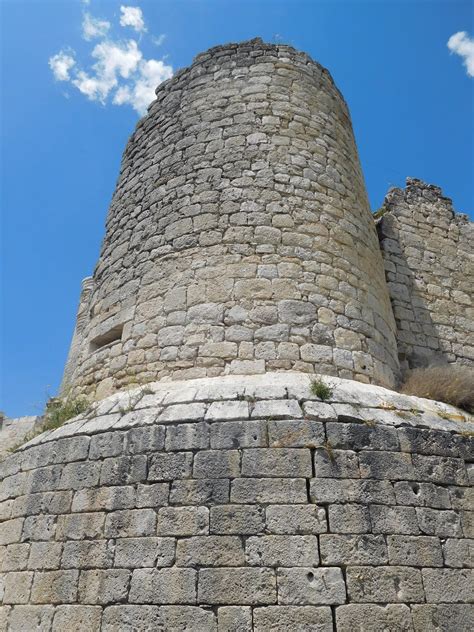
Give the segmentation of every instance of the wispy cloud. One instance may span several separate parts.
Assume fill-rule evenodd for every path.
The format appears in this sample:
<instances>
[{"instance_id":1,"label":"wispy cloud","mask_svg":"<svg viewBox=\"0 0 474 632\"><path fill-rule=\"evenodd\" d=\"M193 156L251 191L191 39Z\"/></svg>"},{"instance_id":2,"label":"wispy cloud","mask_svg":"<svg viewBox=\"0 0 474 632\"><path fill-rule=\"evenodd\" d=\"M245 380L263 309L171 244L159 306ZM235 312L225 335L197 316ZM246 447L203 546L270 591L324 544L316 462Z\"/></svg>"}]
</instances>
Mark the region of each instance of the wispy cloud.
<instances>
[{"instance_id":1,"label":"wispy cloud","mask_svg":"<svg viewBox=\"0 0 474 632\"><path fill-rule=\"evenodd\" d=\"M145 23L143 17L142 11L139 7L121 6L120 9L121 13L120 22L121 26L125 27L129 27L133 28L136 32L142 32L146 30Z\"/></svg>"},{"instance_id":2,"label":"wispy cloud","mask_svg":"<svg viewBox=\"0 0 474 632\"><path fill-rule=\"evenodd\" d=\"M94 18L91 14L86 12L83 17L82 28L83 37L88 41L95 38L99 38L105 36L110 28L110 22L96 18Z\"/></svg>"},{"instance_id":3,"label":"wispy cloud","mask_svg":"<svg viewBox=\"0 0 474 632\"><path fill-rule=\"evenodd\" d=\"M70 78L70 71L76 63L74 58L69 54L65 51L60 51L59 53L53 56L49 60L49 65L52 71L54 76L57 81L68 81Z\"/></svg>"},{"instance_id":4,"label":"wispy cloud","mask_svg":"<svg viewBox=\"0 0 474 632\"><path fill-rule=\"evenodd\" d=\"M90 62L85 67L76 61L77 54L71 49L63 49L49 59L49 64L55 80L69 83L90 100L99 102L103 104L128 105L132 107L140 114L146 113L147 106L155 99L155 87L173 75L173 68L162 59L145 59L136 39L131 38L126 40L111 37L109 33L113 30L112 24L106 20L97 18L86 12L83 16L82 33L85 40L99 39L90 52ZM147 31L141 8L121 6L120 27L129 27L140 33ZM152 42L159 45L163 42L165 36L161 35L157 38L151 36Z\"/></svg>"},{"instance_id":5,"label":"wispy cloud","mask_svg":"<svg viewBox=\"0 0 474 632\"><path fill-rule=\"evenodd\" d=\"M451 52L454 52L463 58L463 62L466 68L468 76L474 77L474 38L472 38L464 31L453 34L448 40L447 45Z\"/></svg>"}]
</instances>

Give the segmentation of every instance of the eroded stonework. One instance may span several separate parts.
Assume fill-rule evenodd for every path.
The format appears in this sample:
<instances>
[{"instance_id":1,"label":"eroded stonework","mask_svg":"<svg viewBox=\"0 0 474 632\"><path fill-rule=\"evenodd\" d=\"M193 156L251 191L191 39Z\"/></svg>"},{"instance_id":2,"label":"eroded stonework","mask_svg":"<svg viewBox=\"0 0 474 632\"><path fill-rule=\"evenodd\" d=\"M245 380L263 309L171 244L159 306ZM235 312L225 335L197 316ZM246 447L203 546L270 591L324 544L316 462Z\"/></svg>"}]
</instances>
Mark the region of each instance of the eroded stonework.
<instances>
[{"instance_id":1,"label":"eroded stonework","mask_svg":"<svg viewBox=\"0 0 474 632\"><path fill-rule=\"evenodd\" d=\"M403 369L449 362L474 366L474 309L472 298L474 283L474 225L466 215L454 213L451 199L444 197L440 188L408 177L406 189L391 189L385 200L382 209L384 213L378 224L387 281L397 326L397 340L400 362Z\"/></svg>"},{"instance_id":2,"label":"eroded stonework","mask_svg":"<svg viewBox=\"0 0 474 632\"><path fill-rule=\"evenodd\" d=\"M210 49L156 90L157 98L129 141L123 157L121 171L108 215L106 236L92 282L87 320L76 333L63 383L80 392L101 397L132 382L170 377L174 379L293 370L328 374L391 386L396 382L398 371L395 325L383 271L383 263L363 181L347 106L327 71L304 54L284 45L275 46L257 40Z\"/></svg>"},{"instance_id":3,"label":"eroded stonework","mask_svg":"<svg viewBox=\"0 0 474 632\"><path fill-rule=\"evenodd\" d=\"M61 428L39 436L1 463L0 504L0 626L2 630L161 632L319 632L442 631L471 632L473 625L473 551L472 454L473 420L453 407L338 378L327 379L333 391L325 403L312 396L309 376L289 372L257 376L232 376L153 384L107 398Z\"/></svg>"}]
</instances>

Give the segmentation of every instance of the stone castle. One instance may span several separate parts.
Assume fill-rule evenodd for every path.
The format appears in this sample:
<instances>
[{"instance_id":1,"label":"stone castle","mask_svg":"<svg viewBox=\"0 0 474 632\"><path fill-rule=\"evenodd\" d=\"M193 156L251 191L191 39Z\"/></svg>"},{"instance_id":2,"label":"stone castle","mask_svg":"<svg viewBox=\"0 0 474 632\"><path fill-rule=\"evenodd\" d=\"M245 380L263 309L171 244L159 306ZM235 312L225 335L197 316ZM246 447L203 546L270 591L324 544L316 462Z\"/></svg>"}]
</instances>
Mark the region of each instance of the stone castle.
<instances>
[{"instance_id":1,"label":"stone castle","mask_svg":"<svg viewBox=\"0 0 474 632\"><path fill-rule=\"evenodd\" d=\"M107 220L106 235L94 275L84 280L76 324L61 391L94 401L89 410L60 427L40 434L0 462L0 630L90 631L285 632L473 630L472 544L474 536L472 489L474 419L449 405L393 392L406 369L444 362L474 366L472 286L474 281L473 226L436 187L409 177L405 190L392 188L374 219L369 206L347 106L327 70L290 46L265 44L260 39L210 49L156 90L156 98L128 142ZM328 388L324 396L311 383L316 373Z\"/></svg>"}]
</instances>

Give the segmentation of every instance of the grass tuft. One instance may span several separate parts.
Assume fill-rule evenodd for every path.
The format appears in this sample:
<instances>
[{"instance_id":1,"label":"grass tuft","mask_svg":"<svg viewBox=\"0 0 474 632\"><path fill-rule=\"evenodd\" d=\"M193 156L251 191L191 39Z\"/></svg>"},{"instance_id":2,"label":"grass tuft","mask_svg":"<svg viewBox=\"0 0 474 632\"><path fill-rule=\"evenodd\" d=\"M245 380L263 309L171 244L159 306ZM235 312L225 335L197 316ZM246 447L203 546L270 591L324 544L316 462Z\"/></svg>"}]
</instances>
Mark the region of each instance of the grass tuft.
<instances>
[{"instance_id":1,"label":"grass tuft","mask_svg":"<svg viewBox=\"0 0 474 632\"><path fill-rule=\"evenodd\" d=\"M312 394L317 397L322 401L328 400L332 394L332 388L328 385L323 382L320 378L311 381L310 389Z\"/></svg>"},{"instance_id":2,"label":"grass tuft","mask_svg":"<svg viewBox=\"0 0 474 632\"><path fill-rule=\"evenodd\" d=\"M400 390L402 393L430 399L453 405L474 414L474 369L460 365L444 365L417 369L410 372Z\"/></svg>"}]
</instances>

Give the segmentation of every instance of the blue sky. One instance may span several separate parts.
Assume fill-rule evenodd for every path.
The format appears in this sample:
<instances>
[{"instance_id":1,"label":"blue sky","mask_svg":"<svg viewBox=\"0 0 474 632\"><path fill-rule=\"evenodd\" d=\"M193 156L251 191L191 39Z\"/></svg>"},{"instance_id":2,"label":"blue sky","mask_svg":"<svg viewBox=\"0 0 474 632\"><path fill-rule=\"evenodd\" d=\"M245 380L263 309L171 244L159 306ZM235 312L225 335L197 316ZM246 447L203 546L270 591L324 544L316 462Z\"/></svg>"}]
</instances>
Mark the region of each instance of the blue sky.
<instances>
[{"instance_id":1,"label":"blue sky","mask_svg":"<svg viewBox=\"0 0 474 632\"><path fill-rule=\"evenodd\" d=\"M474 212L474 167L473 85L461 56L448 50L448 38L461 31L474 35L473 2L458 0L338 1L294 0L139 0L134 2L62 0L0 0L2 30L1 153L1 229L2 239L1 408L10 416L40 413L48 395L56 394L71 337L82 278L92 273L103 237L105 217L118 173L122 152L147 96L147 84L191 63L196 54L217 44L260 36L266 41L288 43L305 51L329 69L349 104L372 208L378 209L389 186L403 186L406 175L418 177L442 187L459 212ZM457 50L472 55L473 43L464 35L451 45ZM119 58L111 74L108 55L118 54ZM121 11L120 6L140 8L142 13ZM84 40L83 22L88 12L88 29Z\"/></svg>"}]
</instances>

